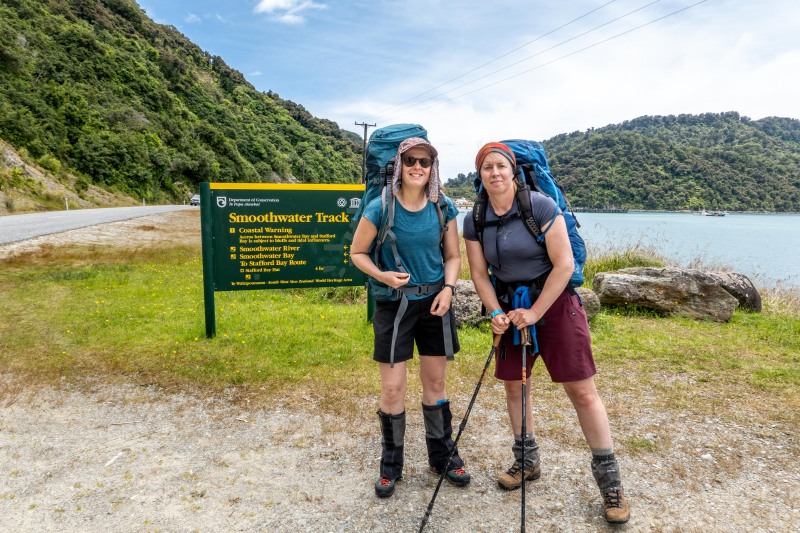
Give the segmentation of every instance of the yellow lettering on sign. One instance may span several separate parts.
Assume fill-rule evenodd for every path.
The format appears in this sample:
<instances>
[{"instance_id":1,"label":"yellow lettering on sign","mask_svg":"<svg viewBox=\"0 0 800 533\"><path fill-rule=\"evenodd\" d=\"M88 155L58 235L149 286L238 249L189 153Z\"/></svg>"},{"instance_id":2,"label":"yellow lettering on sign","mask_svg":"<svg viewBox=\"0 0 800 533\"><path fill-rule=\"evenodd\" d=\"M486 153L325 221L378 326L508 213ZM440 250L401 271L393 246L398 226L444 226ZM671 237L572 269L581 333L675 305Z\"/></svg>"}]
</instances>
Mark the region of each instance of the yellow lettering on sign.
<instances>
[{"instance_id":1,"label":"yellow lettering on sign","mask_svg":"<svg viewBox=\"0 0 800 533\"><path fill-rule=\"evenodd\" d=\"M344 211L337 215L329 215L324 213L316 212L317 222L324 223L349 223L350 221L347 214Z\"/></svg>"},{"instance_id":2,"label":"yellow lettering on sign","mask_svg":"<svg viewBox=\"0 0 800 533\"><path fill-rule=\"evenodd\" d=\"M229 213L230 224L237 223L307 223L311 221L312 215L306 215L298 213L288 214L276 214L272 212L256 215L241 215L234 212Z\"/></svg>"}]
</instances>

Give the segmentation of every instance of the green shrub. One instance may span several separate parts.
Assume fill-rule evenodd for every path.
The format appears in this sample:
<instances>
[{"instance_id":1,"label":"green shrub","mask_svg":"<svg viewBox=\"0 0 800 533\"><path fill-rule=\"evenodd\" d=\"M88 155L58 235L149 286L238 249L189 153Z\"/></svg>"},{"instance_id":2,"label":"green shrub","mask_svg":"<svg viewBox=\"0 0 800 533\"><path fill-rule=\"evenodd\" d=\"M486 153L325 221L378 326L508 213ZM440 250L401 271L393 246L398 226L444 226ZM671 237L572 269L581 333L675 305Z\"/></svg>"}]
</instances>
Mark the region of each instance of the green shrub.
<instances>
[{"instance_id":1,"label":"green shrub","mask_svg":"<svg viewBox=\"0 0 800 533\"><path fill-rule=\"evenodd\" d=\"M38 164L43 168L53 173L58 173L61 169L61 162L55 157L51 154L47 153L41 157L37 160Z\"/></svg>"}]
</instances>

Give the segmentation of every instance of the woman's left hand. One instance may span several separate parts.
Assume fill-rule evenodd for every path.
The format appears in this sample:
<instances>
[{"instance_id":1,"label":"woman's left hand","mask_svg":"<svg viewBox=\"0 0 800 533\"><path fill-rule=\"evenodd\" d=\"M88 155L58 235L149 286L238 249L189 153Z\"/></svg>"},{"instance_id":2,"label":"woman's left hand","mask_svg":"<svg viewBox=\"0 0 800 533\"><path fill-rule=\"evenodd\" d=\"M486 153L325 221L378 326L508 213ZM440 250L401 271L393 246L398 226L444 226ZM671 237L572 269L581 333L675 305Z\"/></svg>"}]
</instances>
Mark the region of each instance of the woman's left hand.
<instances>
[{"instance_id":1,"label":"woman's left hand","mask_svg":"<svg viewBox=\"0 0 800 533\"><path fill-rule=\"evenodd\" d=\"M527 326L535 324L541 317L537 316L537 313L532 309L523 309L518 309L512 310L507 313L508 317L515 326L520 330Z\"/></svg>"},{"instance_id":2,"label":"woman's left hand","mask_svg":"<svg viewBox=\"0 0 800 533\"><path fill-rule=\"evenodd\" d=\"M436 295L432 304L430 312L435 316L443 316L450 309L453 297L452 292L449 288L446 287Z\"/></svg>"}]
</instances>

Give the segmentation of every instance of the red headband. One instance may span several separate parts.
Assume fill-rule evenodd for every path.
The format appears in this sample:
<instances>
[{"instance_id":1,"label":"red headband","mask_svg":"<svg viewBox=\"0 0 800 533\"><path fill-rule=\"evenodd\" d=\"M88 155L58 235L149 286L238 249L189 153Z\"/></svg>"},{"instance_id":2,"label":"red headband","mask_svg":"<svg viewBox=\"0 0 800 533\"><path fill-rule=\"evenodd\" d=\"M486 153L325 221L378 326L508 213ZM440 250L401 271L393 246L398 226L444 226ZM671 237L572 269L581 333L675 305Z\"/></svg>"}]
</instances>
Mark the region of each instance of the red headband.
<instances>
[{"instance_id":1,"label":"red headband","mask_svg":"<svg viewBox=\"0 0 800 533\"><path fill-rule=\"evenodd\" d=\"M513 152L507 145L496 142L491 142L484 145L478 152L475 161L476 169L480 174L480 169L486 156L493 152L499 153L507 158L515 169L516 165L516 160Z\"/></svg>"}]
</instances>

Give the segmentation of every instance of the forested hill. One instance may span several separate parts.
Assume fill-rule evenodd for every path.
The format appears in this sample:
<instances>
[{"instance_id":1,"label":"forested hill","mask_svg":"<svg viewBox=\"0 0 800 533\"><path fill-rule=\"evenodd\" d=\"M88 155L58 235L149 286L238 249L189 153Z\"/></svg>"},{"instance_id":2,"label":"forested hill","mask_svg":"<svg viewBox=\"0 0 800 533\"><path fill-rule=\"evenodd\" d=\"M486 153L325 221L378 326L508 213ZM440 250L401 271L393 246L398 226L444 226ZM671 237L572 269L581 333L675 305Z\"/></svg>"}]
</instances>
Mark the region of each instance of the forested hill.
<instances>
[{"instance_id":1,"label":"forested hill","mask_svg":"<svg viewBox=\"0 0 800 533\"><path fill-rule=\"evenodd\" d=\"M73 185L79 191L92 183L153 201L177 199L196 189L199 181L247 182L296 180L307 182L357 182L360 175L361 138L340 128L332 121L315 118L301 106L271 93L259 92L219 57L207 54L172 27L156 24L131 0L0 0L0 137L65 181L69 172L80 177Z\"/></svg>"},{"instance_id":2,"label":"forested hill","mask_svg":"<svg viewBox=\"0 0 800 533\"><path fill-rule=\"evenodd\" d=\"M645 209L696 209L774 211L800 211L800 120L772 117L754 121L731 112L715 114L643 117L591 131L556 136L543 143L550 154L551 167L566 188L574 206L614 206Z\"/></svg>"},{"instance_id":3,"label":"forested hill","mask_svg":"<svg viewBox=\"0 0 800 533\"><path fill-rule=\"evenodd\" d=\"M597 129L560 135L543 141L553 173L565 189L573 206L590 207L612 207L649 210L706 210L800 212L800 120L772 117L753 121L734 112L718 114L647 116ZM448 192L475 195L469 186L474 176L460 175L458 180L450 180Z\"/></svg>"},{"instance_id":4,"label":"forested hill","mask_svg":"<svg viewBox=\"0 0 800 533\"><path fill-rule=\"evenodd\" d=\"M5 140L69 188L79 193L94 185L153 202L185 199L201 181L267 182L296 180L309 183L358 182L362 139L357 134L340 129L333 121L313 117L306 109L271 92L259 92L221 58L204 52L172 27L156 24L131 0L0 0L0 140ZM751 119L733 113L642 117L617 125L560 135L544 141L552 167L574 205L586 207L622 207L630 209L800 211L800 121L786 118ZM471 196L472 174L448 182L450 193ZM0 172L0 188L14 181Z\"/></svg>"}]
</instances>

